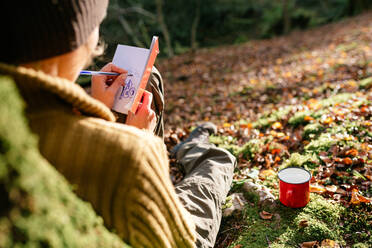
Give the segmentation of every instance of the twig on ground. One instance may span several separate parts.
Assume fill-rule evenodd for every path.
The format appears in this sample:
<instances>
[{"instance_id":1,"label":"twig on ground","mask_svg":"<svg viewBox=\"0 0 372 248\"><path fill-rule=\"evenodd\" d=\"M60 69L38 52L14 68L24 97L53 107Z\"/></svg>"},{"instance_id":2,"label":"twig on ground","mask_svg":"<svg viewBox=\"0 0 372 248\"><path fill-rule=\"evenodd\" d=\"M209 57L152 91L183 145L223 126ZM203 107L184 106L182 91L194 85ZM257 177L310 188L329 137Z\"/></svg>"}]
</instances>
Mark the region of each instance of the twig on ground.
<instances>
[{"instance_id":1,"label":"twig on ground","mask_svg":"<svg viewBox=\"0 0 372 248\"><path fill-rule=\"evenodd\" d=\"M246 227L247 229L247 226L237 226L239 227L235 226L234 227L227 229L224 230L220 232L221 234L231 230L238 229L240 229L242 227Z\"/></svg>"},{"instance_id":2,"label":"twig on ground","mask_svg":"<svg viewBox=\"0 0 372 248\"><path fill-rule=\"evenodd\" d=\"M265 234L268 245L269 248L271 245L271 243L267 235L266 236Z\"/></svg>"}]
</instances>

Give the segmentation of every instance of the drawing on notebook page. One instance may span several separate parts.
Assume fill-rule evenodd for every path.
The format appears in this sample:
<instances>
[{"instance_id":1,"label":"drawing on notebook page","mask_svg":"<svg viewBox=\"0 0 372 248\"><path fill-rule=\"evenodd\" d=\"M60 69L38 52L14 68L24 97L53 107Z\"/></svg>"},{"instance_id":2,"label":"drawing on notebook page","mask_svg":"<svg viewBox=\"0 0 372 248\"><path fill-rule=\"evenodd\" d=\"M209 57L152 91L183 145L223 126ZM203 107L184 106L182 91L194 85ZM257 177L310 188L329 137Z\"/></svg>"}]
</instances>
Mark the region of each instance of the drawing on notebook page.
<instances>
[{"instance_id":1,"label":"drawing on notebook page","mask_svg":"<svg viewBox=\"0 0 372 248\"><path fill-rule=\"evenodd\" d=\"M112 63L128 71L128 74L133 74L133 76L127 78L124 86L119 89L116 95L113 110L127 115L129 111L135 112L140 101L148 80L157 55L159 53L158 38L154 36L151 44L150 49L136 47L123 45L118 45Z\"/></svg>"},{"instance_id":2,"label":"drawing on notebook page","mask_svg":"<svg viewBox=\"0 0 372 248\"><path fill-rule=\"evenodd\" d=\"M124 98L132 98L135 96L136 90L136 89L133 82L133 78L139 78L141 77L140 73L137 72L139 71L133 70L127 74L132 74L132 77L127 77L126 81L125 86L121 88L119 99L120 100Z\"/></svg>"}]
</instances>

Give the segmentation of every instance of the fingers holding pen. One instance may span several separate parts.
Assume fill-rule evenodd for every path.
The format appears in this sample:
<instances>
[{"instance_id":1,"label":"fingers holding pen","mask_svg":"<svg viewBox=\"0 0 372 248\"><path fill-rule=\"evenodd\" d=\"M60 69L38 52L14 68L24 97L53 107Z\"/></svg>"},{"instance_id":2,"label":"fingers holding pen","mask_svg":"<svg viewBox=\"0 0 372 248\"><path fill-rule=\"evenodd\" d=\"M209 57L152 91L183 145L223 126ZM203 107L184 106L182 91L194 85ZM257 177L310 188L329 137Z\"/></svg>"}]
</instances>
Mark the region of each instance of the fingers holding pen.
<instances>
[{"instance_id":1,"label":"fingers holding pen","mask_svg":"<svg viewBox=\"0 0 372 248\"><path fill-rule=\"evenodd\" d=\"M128 76L128 71L109 63L100 70L103 72L115 72L120 74L118 76L98 75L92 77L92 96L98 100L104 103L107 107L112 108L115 100L115 96L117 92L121 86L125 86L125 81ZM156 125L156 114L151 108L153 96L150 92L144 90L142 102L139 105L137 109L136 113L129 112L127 117L126 124L134 126L138 128L153 131Z\"/></svg>"},{"instance_id":2,"label":"fingers holding pen","mask_svg":"<svg viewBox=\"0 0 372 248\"><path fill-rule=\"evenodd\" d=\"M113 83L118 76L99 75L97 75L92 77L92 81L96 78L100 78L100 83L101 83L100 87L104 87L109 86ZM100 71L105 72L115 72L121 74L127 74L128 72L128 71L117 66L112 63L109 63L105 65Z\"/></svg>"},{"instance_id":3,"label":"fingers holding pen","mask_svg":"<svg viewBox=\"0 0 372 248\"><path fill-rule=\"evenodd\" d=\"M109 63L107 64L103 67L102 68L100 71L107 72L114 72L122 74L123 73L127 73L127 71L126 70L121 68L117 66L112 63Z\"/></svg>"},{"instance_id":4,"label":"fingers holding pen","mask_svg":"<svg viewBox=\"0 0 372 248\"><path fill-rule=\"evenodd\" d=\"M104 103L107 107L112 108L114 100L116 93L120 87L125 85L125 80L128 75L128 71L116 66L111 63L106 64L100 71L107 72L113 72L120 73L120 75L116 76L98 75L92 76L92 97Z\"/></svg>"},{"instance_id":5,"label":"fingers holding pen","mask_svg":"<svg viewBox=\"0 0 372 248\"><path fill-rule=\"evenodd\" d=\"M121 86L125 86L125 81L128 75L128 73L126 72L122 74L121 74L114 79L113 83L109 86L108 85L107 91L115 95L117 91Z\"/></svg>"}]
</instances>

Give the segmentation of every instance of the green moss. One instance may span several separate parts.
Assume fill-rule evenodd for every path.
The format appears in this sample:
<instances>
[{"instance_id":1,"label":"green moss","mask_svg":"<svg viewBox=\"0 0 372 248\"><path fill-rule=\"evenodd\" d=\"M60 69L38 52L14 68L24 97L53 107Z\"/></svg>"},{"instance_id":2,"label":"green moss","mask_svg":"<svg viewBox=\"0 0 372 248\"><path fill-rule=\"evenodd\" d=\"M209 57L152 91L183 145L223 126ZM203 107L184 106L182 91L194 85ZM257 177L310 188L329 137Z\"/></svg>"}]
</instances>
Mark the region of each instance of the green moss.
<instances>
[{"instance_id":1,"label":"green moss","mask_svg":"<svg viewBox=\"0 0 372 248\"><path fill-rule=\"evenodd\" d=\"M333 240L337 240L338 238L337 234L335 232L332 228L333 223L327 224L316 219L313 219L308 216L309 220L308 221L308 226L303 229L302 234L303 240L323 240L327 238Z\"/></svg>"},{"instance_id":2,"label":"green moss","mask_svg":"<svg viewBox=\"0 0 372 248\"><path fill-rule=\"evenodd\" d=\"M327 238L334 240L341 240L341 234L340 230L336 227L334 223L339 223L341 215L345 210L344 208L337 204L330 203L322 198L318 197L314 197L313 199L303 211L303 212L298 215L295 220L298 227L300 222L306 220L308 224L306 227L300 228L303 234L303 238L309 240L322 240Z\"/></svg>"},{"instance_id":3,"label":"green moss","mask_svg":"<svg viewBox=\"0 0 372 248\"><path fill-rule=\"evenodd\" d=\"M259 195L257 193L249 192L244 192L244 197L250 202L255 204L256 205L258 204L259 200Z\"/></svg>"},{"instance_id":4,"label":"green moss","mask_svg":"<svg viewBox=\"0 0 372 248\"><path fill-rule=\"evenodd\" d=\"M224 210L224 209L232 207L233 203L232 202L232 198L233 197L230 196L226 197L225 202L222 206L222 210Z\"/></svg>"},{"instance_id":5,"label":"green moss","mask_svg":"<svg viewBox=\"0 0 372 248\"><path fill-rule=\"evenodd\" d=\"M360 45L356 42L352 42L350 43L344 43L340 45L339 44L336 48L336 50L346 52L348 52L357 48Z\"/></svg>"},{"instance_id":6,"label":"green moss","mask_svg":"<svg viewBox=\"0 0 372 248\"><path fill-rule=\"evenodd\" d=\"M303 167L307 169L313 169L317 166L318 158L314 155L316 154L310 154L302 155L298 153L292 153L289 159L288 159L280 166L280 170L281 169L288 167Z\"/></svg>"},{"instance_id":7,"label":"green moss","mask_svg":"<svg viewBox=\"0 0 372 248\"><path fill-rule=\"evenodd\" d=\"M218 146L227 150L235 156L237 156L239 153L240 147L234 144L235 142L236 144L236 138L234 138L230 136L219 136L211 135L209 139L210 142Z\"/></svg>"},{"instance_id":8,"label":"green moss","mask_svg":"<svg viewBox=\"0 0 372 248\"><path fill-rule=\"evenodd\" d=\"M254 90L255 89L251 86L245 86L240 92L236 92L235 95L238 94L242 96L244 96L252 94L252 93ZM234 96L233 94L230 96Z\"/></svg>"},{"instance_id":9,"label":"green moss","mask_svg":"<svg viewBox=\"0 0 372 248\"><path fill-rule=\"evenodd\" d=\"M304 120L304 116L311 116L316 119L320 118L323 115L328 112L327 107L333 106L338 103L343 103L350 99L354 95L349 93L341 93L343 94L338 94L331 97L327 99L320 100L319 103L320 109L316 111L312 111L308 110L300 112L296 112L291 118L290 116L288 123L291 125L295 126L306 123ZM269 112L265 114L255 122L253 123L253 127L258 129L265 128L269 126L273 123L277 121L283 120L294 111L295 107L290 105L281 108L275 111Z\"/></svg>"},{"instance_id":10,"label":"green moss","mask_svg":"<svg viewBox=\"0 0 372 248\"><path fill-rule=\"evenodd\" d=\"M304 127L304 131L303 136L305 138L313 138L312 135L314 136L318 134L324 130L324 128L321 124L317 123L312 123L314 124L309 124Z\"/></svg>"},{"instance_id":11,"label":"green moss","mask_svg":"<svg viewBox=\"0 0 372 248\"><path fill-rule=\"evenodd\" d=\"M24 105L19 96L13 82L8 78L0 77L0 96L2 100L0 106L0 166L1 170L0 177L0 247L121 247L125 247L120 238L106 229L101 218L97 216L90 205L80 200L72 191L68 183L38 152L36 137L32 135L26 124L26 120L22 113Z\"/></svg>"},{"instance_id":12,"label":"green moss","mask_svg":"<svg viewBox=\"0 0 372 248\"><path fill-rule=\"evenodd\" d=\"M299 210L293 221L293 225L289 225L287 229L278 239L276 243L280 245L282 244L289 245L290 242L301 243L306 241L315 240L321 241L325 239L331 239L341 243L345 243L341 236L341 231L342 229L339 224L341 216L344 212L345 208L338 204L334 204L330 203L320 196L316 195L312 195L311 200L307 206ZM306 220L307 226L300 226L299 223Z\"/></svg>"},{"instance_id":13,"label":"green moss","mask_svg":"<svg viewBox=\"0 0 372 248\"><path fill-rule=\"evenodd\" d=\"M372 77L370 77L359 81L359 87L362 89L366 89L371 87L372 85Z\"/></svg>"},{"instance_id":14,"label":"green moss","mask_svg":"<svg viewBox=\"0 0 372 248\"><path fill-rule=\"evenodd\" d=\"M359 243L355 244L351 247L354 248L370 248L370 246L366 244L362 243Z\"/></svg>"},{"instance_id":15,"label":"green moss","mask_svg":"<svg viewBox=\"0 0 372 248\"><path fill-rule=\"evenodd\" d=\"M350 206L346 212L344 213L343 218L344 226L342 230L343 232L343 236L348 236L348 242L352 244L362 243L368 246L368 247L372 247L372 236L369 234L372 229L372 215L371 217L372 209L372 204L361 204L359 205Z\"/></svg>"},{"instance_id":16,"label":"green moss","mask_svg":"<svg viewBox=\"0 0 372 248\"><path fill-rule=\"evenodd\" d=\"M266 236L269 240L273 241L283 232L283 228L277 228L277 226L280 221L279 219L267 220L262 220L259 216L260 209L256 206L250 206L245 208L243 212L243 217L240 223L245 226L245 230L244 228L239 235L239 239L229 246L234 247L235 245L240 244L244 247L268 247Z\"/></svg>"},{"instance_id":17,"label":"green moss","mask_svg":"<svg viewBox=\"0 0 372 248\"><path fill-rule=\"evenodd\" d=\"M229 143L231 143L227 141L230 140L225 136L220 136L212 135L209 137L209 141L214 144L219 145Z\"/></svg>"},{"instance_id":18,"label":"green moss","mask_svg":"<svg viewBox=\"0 0 372 248\"><path fill-rule=\"evenodd\" d=\"M311 116L312 112L310 111L301 111L296 113L289 119L288 123L291 125L296 126L298 125L307 123L308 122L303 119L307 116Z\"/></svg>"},{"instance_id":19,"label":"green moss","mask_svg":"<svg viewBox=\"0 0 372 248\"><path fill-rule=\"evenodd\" d=\"M280 248L287 248L296 247L303 242L315 240L321 241L325 239L331 239L336 241L341 244L346 243L341 236L342 227L339 225L341 215L345 212L345 208L338 204L330 203L320 196L312 194L310 202L305 208L295 209L288 208L280 204L276 210L271 220L264 220L260 218L259 214L262 210L256 205L247 207L244 211L241 223L246 228L241 232L239 237L230 247L240 244L244 247L268 247L268 239L271 243L270 247ZM299 221L307 221L308 226L302 227L299 225Z\"/></svg>"},{"instance_id":20,"label":"green moss","mask_svg":"<svg viewBox=\"0 0 372 248\"><path fill-rule=\"evenodd\" d=\"M341 205L332 203L326 200L322 197L314 194L311 201L304 210L303 212L309 215L313 217L311 218L321 219L328 223L331 223L339 220L340 216L345 210Z\"/></svg>"},{"instance_id":21,"label":"green moss","mask_svg":"<svg viewBox=\"0 0 372 248\"><path fill-rule=\"evenodd\" d=\"M252 139L239 149L238 154L242 154L244 158L249 159L253 159L256 154L261 152L262 146L263 148L264 142L260 139Z\"/></svg>"},{"instance_id":22,"label":"green moss","mask_svg":"<svg viewBox=\"0 0 372 248\"><path fill-rule=\"evenodd\" d=\"M336 104L337 103L342 103L348 101L353 95L354 94L346 93L340 93L342 94L338 94L326 99L321 100L320 103L323 108L330 106L332 106Z\"/></svg>"},{"instance_id":23,"label":"green moss","mask_svg":"<svg viewBox=\"0 0 372 248\"><path fill-rule=\"evenodd\" d=\"M307 145L305 146L305 150L313 152L318 153L321 151L326 151L333 145L337 142L335 139L333 139L329 133L322 133L317 139L313 140Z\"/></svg>"},{"instance_id":24,"label":"green moss","mask_svg":"<svg viewBox=\"0 0 372 248\"><path fill-rule=\"evenodd\" d=\"M319 110L314 112L310 115L315 119L319 119L324 115L329 113L329 110L327 109L321 109Z\"/></svg>"},{"instance_id":25,"label":"green moss","mask_svg":"<svg viewBox=\"0 0 372 248\"><path fill-rule=\"evenodd\" d=\"M276 111L274 111L270 114L266 115L264 115L255 122L253 123L253 127L256 128L263 128L267 127L273 123L280 120L284 119L293 109L293 106L285 106L287 107L283 107Z\"/></svg>"}]
</instances>

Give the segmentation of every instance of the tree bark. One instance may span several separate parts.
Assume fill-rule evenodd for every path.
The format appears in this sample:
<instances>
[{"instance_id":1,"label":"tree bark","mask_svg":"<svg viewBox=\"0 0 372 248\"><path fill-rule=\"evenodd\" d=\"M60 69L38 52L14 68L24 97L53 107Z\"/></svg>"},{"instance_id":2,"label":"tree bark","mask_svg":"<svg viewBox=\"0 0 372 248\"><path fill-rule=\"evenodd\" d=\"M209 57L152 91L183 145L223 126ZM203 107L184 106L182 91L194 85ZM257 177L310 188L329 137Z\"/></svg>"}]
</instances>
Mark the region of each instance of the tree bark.
<instances>
[{"instance_id":1,"label":"tree bark","mask_svg":"<svg viewBox=\"0 0 372 248\"><path fill-rule=\"evenodd\" d=\"M191 50L194 51L196 50L198 45L197 40L197 29L199 24L200 18L200 0L196 0L196 8L195 15L191 28Z\"/></svg>"},{"instance_id":2,"label":"tree bark","mask_svg":"<svg viewBox=\"0 0 372 248\"><path fill-rule=\"evenodd\" d=\"M291 0L283 0L283 14L282 12L284 28L283 29L284 34L290 33L289 32L291 28L291 21L289 11L289 1Z\"/></svg>"},{"instance_id":3,"label":"tree bark","mask_svg":"<svg viewBox=\"0 0 372 248\"><path fill-rule=\"evenodd\" d=\"M365 10L366 10L368 6L368 1L370 0L350 0L348 1L349 9L349 15L355 15L361 13Z\"/></svg>"},{"instance_id":4,"label":"tree bark","mask_svg":"<svg viewBox=\"0 0 372 248\"><path fill-rule=\"evenodd\" d=\"M165 41L167 49L168 56L170 56L170 57L174 55L173 49L171 44L170 35L167 26L165 22L163 13L162 9L163 5L163 0L156 0L157 18L159 24L163 34Z\"/></svg>"},{"instance_id":5,"label":"tree bark","mask_svg":"<svg viewBox=\"0 0 372 248\"><path fill-rule=\"evenodd\" d=\"M118 17L118 20L121 25L127 34L130 35L135 45L140 47L144 47L145 45L139 40L137 36L133 31L133 30L125 18L123 18L120 14Z\"/></svg>"}]
</instances>

